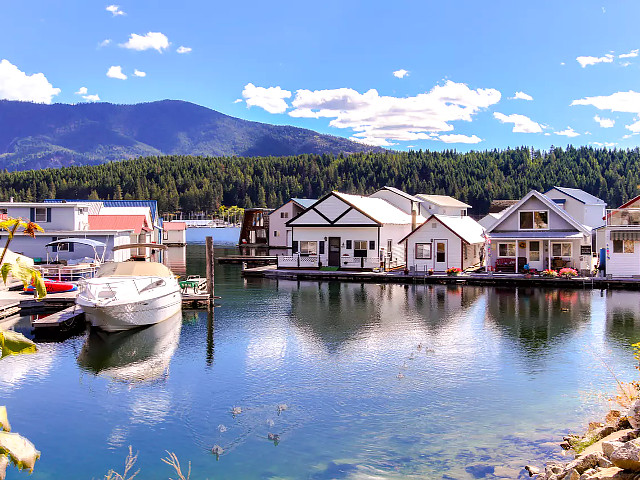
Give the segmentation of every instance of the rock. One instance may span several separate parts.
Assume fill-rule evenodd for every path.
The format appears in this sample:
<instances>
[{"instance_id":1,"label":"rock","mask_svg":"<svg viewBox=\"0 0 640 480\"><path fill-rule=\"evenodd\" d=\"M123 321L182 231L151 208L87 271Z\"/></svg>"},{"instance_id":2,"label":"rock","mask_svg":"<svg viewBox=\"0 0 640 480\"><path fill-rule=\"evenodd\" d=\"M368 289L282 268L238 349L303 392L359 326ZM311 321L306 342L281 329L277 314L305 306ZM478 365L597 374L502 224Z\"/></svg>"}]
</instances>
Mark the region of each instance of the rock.
<instances>
[{"instance_id":1,"label":"rock","mask_svg":"<svg viewBox=\"0 0 640 480\"><path fill-rule=\"evenodd\" d=\"M630 472L625 472L624 470L617 467L611 467L596 471L585 477L580 477L580 480L636 480L637 474Z\"/></svg>"},{"instance_id":2,"label":"rock","mask_svg":"<svg viewBox=\"0 0 640 480\"><path fill-rule=\"evenodd\" d=\"M640 400L636 400L631 406L627 412L626 416L632 428L636 429L640 428Z\"/></svg>"},{"instance_id":3,"label":"rock","mask_svg":"<svg viewBox=\"0 0 640 480\"><path fill-rule=\"evenodd\" d=\"M581 475L580 480L585 480L589 478L592 475L597 472L597 469L593 468L587 470Z\"/></svg>"},{"instance_id":4,"label":"rock","mask_svg":"<svg viewBox=\"0 0 640 480\"><path fill-rule=\"evenodd\" d=\"M604 455L608 458L610 458L612 453L618 448L622 446L625 443L618 441L604 441L602 444L602 450Z\"/></svg>"},{"instance_id":5,"label":"rock","mask_svg":"<svg viewBox=\"0 0 640 480\"><path fill-rule=\"evenodd\" d=\"M635 471L640 471L640 442L637 440L632 440L626 443L614 450L610 457L611 462L617 467L628 470Z\"/></svg>"},{"instance_id":6,"label":"rock","mask_svg":"<svg viewBox=\"0 0 640 480\"><path fill-rule=\"evenodd\" d=\"M623 416L624 417L620 417L615 425L616 430L621 430L628 429L632 428L627 417Z\"/></svg>"},{"instance_id":7,"label":"rock","mask_svg":"<svg viewBox=\"0 0 640 480\"><path fill-rule=\"evenodd\" d=\"M621 417L621 412L618 410L610 410L605 417L605 423L608 425L616 425L619 421Z\"/></svg>"},{"instance_id":8,"label":"rock","mask_svg":"<svg viewBox=\"0 0 640 480\"><path fill-rule=\"evenodd\" d=\"M604 457L599 453L590 453L590 454L581 456L570 462L564 467L563 472L569 472L574 468L578 474L581 474L588 469L592 468L597 467Z\"/></svg>"},{"instance_id":9,"label":"rock","mask_svg":"<svg viewBox=\"0 0 640 480\"><path fill-rule=\"evenodd\" d=\"M540 469L534 466L526 465L524 468L528 473L530 477L541 474L540 473Z\"/></svg>"},{"instance_id":10,"label":"rock","mask_svg":"<svg viewBox=\"0 0 640 480\"><path fill-rule=\"evenodd\" d=\"M599 460L598 465L599 467L604 468L609 468L614 466L612 462L608 459L605 457L601 457Z\"/></svg>"},{"instance_id":11,"label":"rock","mask_svg":"<svg viewBox=\"0 0 640 480\"><path fill-rule=\"evenodd\" d=\"M567 450L571 449L571 444L569 442L565 441L559 444L560 446L563 450Z\"/></svg>"},{"instance_id":12,"label":"rock","mask_svg":"<svg viewBox=\"0 0 640 480\"><path fill-rule=\"evenodd\" d=\"M588 425L587 433L588 432L592 432L590 431L598 429L604 426L603 425L603 424L599 422L590 422Z\"/></svg>"}]
</instances>

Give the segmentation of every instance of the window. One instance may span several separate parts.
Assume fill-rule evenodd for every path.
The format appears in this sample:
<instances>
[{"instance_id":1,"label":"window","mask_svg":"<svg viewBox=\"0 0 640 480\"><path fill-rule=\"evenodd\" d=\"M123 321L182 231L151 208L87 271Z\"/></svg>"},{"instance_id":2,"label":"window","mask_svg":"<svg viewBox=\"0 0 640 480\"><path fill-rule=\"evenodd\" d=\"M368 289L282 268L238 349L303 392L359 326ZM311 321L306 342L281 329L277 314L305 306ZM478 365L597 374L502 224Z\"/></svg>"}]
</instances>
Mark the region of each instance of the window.
<instances>
[{"instance_id":1,"label":"window","mask_svg":"<svg viewBox=\"0 0 640 480\"><path fill-rule=\"evenodd\" d=\"M388 239L387 242L387 256L390 260L392 257L392 249L393 243L392 239Z\"/></svg>"},{"instance_id":2,"label":"window","mask_svg":"<svg viewBox=\"0 0 640 480\"><path fill-rule=\"evenodd\" d=\"M356 240L355 242L354 240L354 257L366 257L367 255L367 241L360 241Z\"/></svg>"},{"instance_id":3,"label":"window","mask_svg":"<svg viewBox=\"0 0 640 480\"><path fill-rule=\"evenodd\" d=\"M8 212L7 208L0 208L0 215L7 215L8 213Z\"/></svg>"},{"instance_id":4,"label":"window","mask_svg":"<svg viewBox=\"0 0 640 480\"><path fill-rule=\"evenodd\" d=\"M276 230L274 230L274 237L278 237L280 236L280 232Z\"/></svg>"},{"instance_id":5,"label":"window","mask_svg":"<svg viewBox=\"0 0 640 480\"><path fill-rule=\"evenodd\" d=\"M163 240L168 240L168 232L167 230L163 230Z\"/></svg>"},{"instance_id":6,"label":"window","mask_svg":"<svg viewBox=\"0 0 640 480\"><path fill-rule=\"evenodd\" d=\"M317 255L317 242L315 241L300 241L300 251L301 255Z\"/></svg>"},{"instance_id":7,"label":"window","mask_svg":"<svg viewBox=\"0 0 640 480\"><path fill-rule=\"evenodd\" d=\"M346 249L352 249L352 240L346 240Z\"/></svg>"},{"instance_id":8,"label":"window","mask_svg":"<svg viewBox=\"0 0 640 480\"><path fill-rule=\"evenodd\" d=\"M613 240L613 253L634 253L634 240Z\"/></svg>"},{"instance_id":9,"label":"window","mask_svg":"<svg viewBox=\"0 0 640 480\"><path fill-rule=\"evenodd\" d=\"M34 221L38 223L48 222L47 221L47 208L45 207L37 207L33 210L35 210L35 214Z\"/></svg>"},{"instance_id":10,"label":"window","mask_svg":"<svg viewBox=\"0 0 640 480\"><path fill-rule=\"evenodd\" d=\"M516 255L516 250L515 243L499 243L498 246L498 256L501 257L515 257Z\"/></svg>"},{"instance_id":11,"label":"window","mask_svg":"<svg viewBox=\"0 0 640 480\"><path fill-rule=\"evenodd\" d=\"M325 254L325 241L319 241L319 254Z\"/></svg>"},{"instance_id":12,"label":"window","mask_svg":"<svg viewBox=\"0 0 640 480\"><path fill-rule=\"evenodd\" d=\"M369 250L375 250L375 241L369 241Z\"/></svg>"},{"instance_id":13,"label":"window","mask_svg":"<svg viewBox=\"0 0 640 480\"><path fill-rule=\"evenodd\" d=\"M468 245L464 245L464 260L467 260L468 258Z\"/></svg>"},{"instance_id":14,"label":"window","mask_svg":"<svg viewBox=\"0 0 640 480\"><path fill-rule=\"evenodd\" d=\"M536 230L540 229L545 230L549 228L548 223L548 211L521 211L519 219L520 219L520 230Z\"/></svg>"},{"instance_id":15,"label":"window","mask_svg":"<svg viewBox=\"0 0 640 480\"><path fill-rule=\"evenodd\" d=\"M416 259L432 259L432 243L417 243L415 247L416 249L416 253L415 255Z\"/></svg>"},{"instance_id":16,"label":"window","mask_svg":"<svg viewBox=\"0 0 640 480\"><path fill-rule=\"evenodd\" d=\"M529 244L529 261L539 261L540 259L540 242L538 241L531 241Z\"/></svg>"},{"instance_id":17,"label":"window","mask_svg":"<svg viewBox=\"0 0 640 480\"><path fill-rule=\"evenodd\" d=\"M292 241L292 253L294 254L299 252L299 242L297 241Z\"/></svg>"},{"instance_id":18,"label":"window","mask_svg":"<svg viewBox=\"0 0 640 480\"><path fill-rule=\"evenodd\" d=\"M437 242L436 245L436 262L441 263L447 262L446 261L446 256L445 243L441 242Z\"/></svg>"},{"instance_id":19,"label":"window","mask_svg":"<svg viewBox=\"0 0 640 480\"><path fill-rule=\"evenodd\" d=\"M572 254L572 243L552 243L552 255L555 257L570 257Z\"/></svg>"},{"instance_id":20,"label":"window","mask_svg":"<svg viewBox=\"0 0 640 480\"><path fill-rule=\"evenodd\" d=\"M289 213L287 212L281 212L280 214L280 218L281 218L285 219L289 217Z\"/></svg>"}]
</instances>

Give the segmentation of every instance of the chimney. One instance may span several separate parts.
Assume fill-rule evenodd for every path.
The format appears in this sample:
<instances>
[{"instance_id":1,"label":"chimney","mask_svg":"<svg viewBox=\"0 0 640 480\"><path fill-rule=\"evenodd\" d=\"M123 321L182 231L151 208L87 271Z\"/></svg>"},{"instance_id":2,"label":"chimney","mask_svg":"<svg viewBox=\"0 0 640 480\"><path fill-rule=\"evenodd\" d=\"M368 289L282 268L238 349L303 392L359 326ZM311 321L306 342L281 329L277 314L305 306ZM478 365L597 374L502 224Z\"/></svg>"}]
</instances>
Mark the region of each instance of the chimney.
<instances>
[{"instance_id":1,"label":"chimney","mask_svg":"<svg viewBox=\"0 0 640 480\"><path fill-rule=\"evenodd\" d=\"M14 202L14 198L12 195L9 200L12 204Z\"/></svg>"},{"instance_id":2,"label":"chimney","mask_svg":"<svg viewBox=\"0 0 640 480\"><path fill-rule=\"evenodd\" d=\"M412 217L411 224L411 231L413 231L416 229L417 225L417 211L415 205L412 205L412 209L411 216Z\"/></svg>"}]
</instances>

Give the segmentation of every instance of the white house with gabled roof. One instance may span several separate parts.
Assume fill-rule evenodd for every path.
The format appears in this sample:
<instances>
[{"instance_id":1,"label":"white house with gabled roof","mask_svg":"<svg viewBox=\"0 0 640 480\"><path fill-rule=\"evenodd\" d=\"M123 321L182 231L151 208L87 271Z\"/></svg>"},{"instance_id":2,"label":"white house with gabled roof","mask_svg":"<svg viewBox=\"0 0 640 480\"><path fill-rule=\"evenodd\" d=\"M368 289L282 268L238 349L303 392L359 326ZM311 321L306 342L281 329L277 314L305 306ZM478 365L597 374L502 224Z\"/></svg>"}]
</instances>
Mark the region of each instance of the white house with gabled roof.
<instances>
[{"instance_id":1,"label":"white house with gabled roof","mask_svg":"<svg viewBox=\"0 0 640 480\"><path fill-rule=\"evenodd\" d=\"M584 272L590 272L592 261L592 227L580 223L558 204L542 193L532 190L519 201L510 207L487 229L486 264L489 271L522 271L525 264L538 271L550 268L557 269L565 267L571 267Z\"/></svg>"},{"instance_id":2,"label":"white house with gabled roof","mask_svg":"<svg viewBox=\"0 0 640 480\"><path fill-rule=\"evenodd\" d=\"M606 202L580 189L555 186L544 194L556 203L577 221L593 228L597 228L605 224L604 218L606 207Z\"/></svg>"},{"instance_id":3,"label":"white house with gabled roof","mask_svg":"<svg viewBox=\"0 0 640 480\"><path fill-rule=\"evenodd\" d=\"M414 211L419 212L420 204L423 200L394 187L385 186L369 196L372 198L380 198L385 200L406 213L410 214Z\"/></svg>"},{"instance_id":4,"label":"white house with gabled roof","mask_svg":"<svg viewBox=\"0 0 640 480\"><path fill-rule=\"evenodd\" d=\"M286 223L301 213L307 208L317 202L317 199L296 198L291 198L290 200L273 211L269 215L269 239L268 243L270 248L291 248L291 228L287 227Z\"/></svg>"},{"instance_id":5,"label":"white house with gabled roof","mask_svg":"<svg viewBox=\"0 0 640 480\"><path fill-rule=\"evenodd\" d=\"M468 216L452 216L435 214L431 216L421 225L401 240L404 244L407 257L407 266L410 270L418 272L427 272L430 268L435 272L443 272L450 268L456 267L464 270L475 265L480 266L485 242L484 229L480 224Z\"/></svg>"},{"instance_id":6,"label":"white house with gabled roof","mask_svg":"<svg viewBox=\"0 0 640 480\"><path fill-rule=\"evenodd\" d=\"M376 268L383 264L394 266L404 265L405 259L404 245L399 243L418 223L422 223L425 219L415 213L412 215L403 211L382 198L346 194L334 191L316 202L286 224L291 230L292 259L279 256L279 266L315 267L319 265L342 268Z\"/></svg>"},{"instance_id":7,"label":"white house with gabled roof","mask_svg":"<svg viewBox=\"0 0 640 480\"><path fill-rule=\"evenodd\" d=\"M436 214L455 216L466 216L469 209L473 207L450 196L442 195L418 194L416 195L420 200L420 208L418 213L426 217Z\"/></svg>"}]
</instances>

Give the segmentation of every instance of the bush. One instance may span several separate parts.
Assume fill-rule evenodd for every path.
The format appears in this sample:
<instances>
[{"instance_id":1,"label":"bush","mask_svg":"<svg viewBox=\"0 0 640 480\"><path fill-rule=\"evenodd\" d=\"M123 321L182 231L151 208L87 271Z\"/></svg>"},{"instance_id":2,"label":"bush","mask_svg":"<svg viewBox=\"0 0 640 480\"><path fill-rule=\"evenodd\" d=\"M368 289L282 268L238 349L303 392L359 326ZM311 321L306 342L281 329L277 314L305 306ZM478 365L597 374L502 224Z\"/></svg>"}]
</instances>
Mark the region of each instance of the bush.
<instances>
[{"instance_id":1,"label":"bush","mask_svg":"<svg viewBox=\"0 0 640 480\"><path fill-rule=\"evenodd\" d=\"M554 270L550 269L546 269L542 272L542 276L544 277L551 278L555 278L558 276L558 272Z\"/></svg>"},{"instance_id":2,"label":"bush","mask_svg":"<svg viewBox=\"0 0 640 480\"><path fill-rule=\"evenodd\" d=\"M451 276L456 276L463 272L462 271L460 268L456 267L451 267L446 270L446 273Z\"/></svg>"},{"instance_id":3,"label":"bush","mask_svg":"<svg viewBox=\"0 0 640 480\"><path fill-rule=\"evenodd\" d=\"M559 272L559 276L565 278L570 278L577 277L578 273L576 269L565 267L567 268L562 268Z\"/></svg>"}]
</instances>

